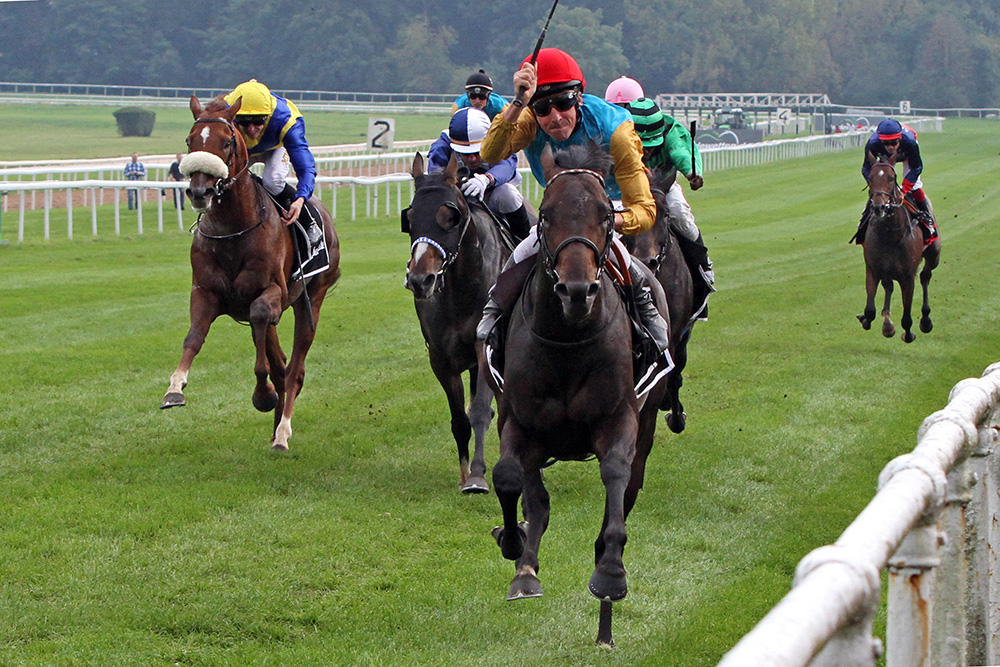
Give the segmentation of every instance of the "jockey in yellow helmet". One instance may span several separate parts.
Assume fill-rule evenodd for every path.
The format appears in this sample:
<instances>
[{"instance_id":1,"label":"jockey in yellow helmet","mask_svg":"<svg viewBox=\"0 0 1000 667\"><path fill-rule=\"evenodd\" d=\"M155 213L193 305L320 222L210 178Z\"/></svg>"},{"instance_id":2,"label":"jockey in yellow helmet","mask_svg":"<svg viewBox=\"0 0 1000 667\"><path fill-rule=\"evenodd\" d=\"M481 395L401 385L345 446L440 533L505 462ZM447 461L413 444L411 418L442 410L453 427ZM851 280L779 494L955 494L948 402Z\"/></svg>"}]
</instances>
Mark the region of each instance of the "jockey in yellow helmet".
<instances>
[{"instance_id":1,"label":"jockey in yellow helmet","mask_svg":"<svg viewBox=\"0 0 1000 667\"><path fill-rule=\"evenodd\" d=\"M262 83L252 79L239 85L224 98L231 106L239 99L243 100L234 122L246 142L251 163L264 162L264 171L262 177L264 186L287 210L282 216L289 225L298 218L304 204L313 194L316 175L315 161L305 136L305 126L303 116L292 102L274 94ZM299 183L295 189L285 183L290 161Z\"/></svg>"}]
</instances>

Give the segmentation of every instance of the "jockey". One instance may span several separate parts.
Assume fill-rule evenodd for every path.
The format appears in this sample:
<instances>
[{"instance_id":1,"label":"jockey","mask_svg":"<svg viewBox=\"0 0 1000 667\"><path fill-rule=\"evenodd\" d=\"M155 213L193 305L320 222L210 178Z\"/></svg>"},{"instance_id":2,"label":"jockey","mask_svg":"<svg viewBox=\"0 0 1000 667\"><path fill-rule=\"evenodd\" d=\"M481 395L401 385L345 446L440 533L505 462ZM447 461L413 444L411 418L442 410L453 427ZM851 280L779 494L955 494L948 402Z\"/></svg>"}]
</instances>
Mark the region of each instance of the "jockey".
<instances>
[{"instance_id":1,"label":"jockey","mask_svg":"<svg viewBox=\"0 0 1000 667\"><path fill-rule=\"evenodd\" d=\"M264 162L264 170L262 179L265 189L287 210L281 215L289 226L297 220L304 204L313 194L316 175L315 161L306 140L304 118L292 102L274 94L263 84L253 79L240 84L224 98L230 106L242 98L241 105L234 122L245 140L249 154L250 164ZM299 182L296 189L284 182L289 170L289 161Z\"/></svg>"},{"instance_id":2,"label":"jockey","mask_svg":"<svg viewBox=\"0 0 1000 667\"><path fill-rule=\"evenodd\" d=\"M462 108L471 107L484 111L491 120L500 112L507 103L506 99L493 92L493 82L484 70L480 69L468 77L465 86L465 93L453 101L452 114Z\"/></svg>"},{"instance_id":3,"label":"jockey","mask_svg":"<svg viewBox=\"0 0 1000 667\"><path fill-rule=\"evenodd\" d=\"M623 208L615 212L615 229L626 234L639 234L651 228L655 220L656 208L642 161L642 146L628 111L584 92L586 82L577 62L568 54L556 48L540 49L534 65L527 57L513 77L514 90L525 89L528 101L526 107L518 98L510 103L494 119L481 148L482 159L492 163L524 151L533 174L540 184L545 182L540 159L544 148L558 149L595 142L614 157L614 172L604 181L611 200L622 200ZM668 347L667 325L656 308L644 273L632 266L621 242L615 239L630 275L639 318L661 353ZM514 289L511 294L492 294L477 332L479 338L484 341L507 305L517 298L521 289ZM512 255L511 263L524 263L538 252L537 232L521 242ZM516 287L520 287L527 276L526 272ZM500 274L495 292L504 276Z\"/></svg>"},{"instance_id":4,"label":"jockey","mask_svg":"<svg viewBox=\"0 0 1000 667\"><path fill-rule=\"evenodd\" d=\"M429 171L441 170L447 166L452 154L456 155L469 177L461 186L463 193L468 197L482 200L493 211L506 219L511 230L519 242L529 234L530 223L521 192L518 187L523 179L517 169L517 156L513 155L497 163L484 163L479 152L482 141L490 127L490 119L484 111L470 106L455 111L448 127L432 145L429 152Z\"/></svg>"},{"instance_id":5,"label":"jockey","mask_svg":"<svg viewBox=\"0 0 1000 667\"><path fill-rule=\"evenodd\" d=\"M886 118L880 122L865 145L864 159L861 172L867 183L870 177L872 165L879 159L885 159L895 164L902 163L904 167L904 177L901 189L903 196L912 200L927 217L918 216L921 223L925 228L925 242L929 243L938 236L937 226L933 214L931 202L924 192L920 177L923 167L918 145L916 132L894 119ZM870 207L870 199L861 218L856 235L852 241L856 240L859 245L863 244Z\"/></svg>"},{"instance_id":6,"label":"jockey","mask_svg":"<svg viewBox=\"0 0 1000 667\"><path fill-rule=\"evenodd\" d=\"M867 182L869 178L872 164L881 157L895 163L903 162L905 175L901 188L904 196L908 194L921 210L933 216L930 202L924 193L920 177L923 167L916 134L913 130L894 119L887 118L881 121L865 145L865 157L862 167L862 174Z\"/></svg>"},{"instance_id":7,"label":"jockey","mask_svg":"<svg viewBox=\"0 0 1000 667\"><path fill-rule=\"evenodd\" d=\"M673 118L663 113L652 99L641 97L627 103L626 107L632 115L634 124L643 146L643 162L649 168L667 174L672 170L683 174L695 191L704 185L701 156L687 129ZM690 206L680 184L675 177L673 183L665 195L669 218L677 231L687 239L704 248L702 234L697 226ZM704 251L698 261L700 271L710 286L714 284L713 264Z\"/></svg>"},{"instance_id":8,"label":"jockey","mask_svg":"<svg viewBox=\"0 0 1000 667\"><path fill-rule=\"evenodd\" d=\"M605 94L605 100L611 103L621 106L625 106L630 102L637 99L645 97L644 92L640 84L635 80L626 76L622 76L611 82L607 88Z\"/></svg>"}]
</instances>

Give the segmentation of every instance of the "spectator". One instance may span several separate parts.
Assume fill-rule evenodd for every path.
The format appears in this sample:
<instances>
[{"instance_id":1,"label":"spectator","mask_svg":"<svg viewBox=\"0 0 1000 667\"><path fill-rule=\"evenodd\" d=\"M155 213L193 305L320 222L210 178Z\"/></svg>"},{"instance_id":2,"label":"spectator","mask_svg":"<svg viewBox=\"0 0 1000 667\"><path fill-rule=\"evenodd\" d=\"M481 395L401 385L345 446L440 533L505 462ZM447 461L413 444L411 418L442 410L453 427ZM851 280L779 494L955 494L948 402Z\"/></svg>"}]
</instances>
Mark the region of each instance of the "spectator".
<instances>
[{"instance_id":1,"label":"spectator","mask_svg":"<svg viewBox=\"0 0 1000 667\"><path fill-rule=\"evenodd\" d=\"M138 161L138 154L134 152L131 155L131 161L127 163L124 169L124 174L127 180L132 181L144 180L146 176L146 169L142 163ZM138 208L139 204L139 193L137 189L127 189L128 205L128 209Z\"/></svg>"},{"instance_id":2,"label":"spectator","mask_svg":"<svg viewBox=\"0 0 1000 667\"><path fill-rule=\"evenodd\" d=\"M168 175L169 179L178 182L187 180L180 171L180 165L183 155L178 153L174 162L170 165ZM172 189L175 207L184 210L184 191L180 189Z\"/></svg>"}]
</instances>

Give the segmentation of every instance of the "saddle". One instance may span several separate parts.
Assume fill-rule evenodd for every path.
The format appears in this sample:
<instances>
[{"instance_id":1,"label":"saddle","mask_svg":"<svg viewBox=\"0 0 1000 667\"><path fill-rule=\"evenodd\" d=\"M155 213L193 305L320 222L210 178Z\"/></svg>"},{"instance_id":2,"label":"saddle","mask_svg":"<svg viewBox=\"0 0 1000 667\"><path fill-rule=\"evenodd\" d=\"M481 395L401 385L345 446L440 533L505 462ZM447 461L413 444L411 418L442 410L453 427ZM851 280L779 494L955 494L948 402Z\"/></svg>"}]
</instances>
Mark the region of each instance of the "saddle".
<instances>
[{"instance_id":1,"label":"saddle","mask_svg":"<svg viewBox=\"0 0 1000 667\"><path fill-rule=\"evenodd\" d=\"M931 214L918 208L908 200L904 200L911 219L916 222L922 233L924 245L929 245L940 238L936 222ZM857 230L850 240L849 244L855 243L863 246L865 236L871 215L871 208L869 202L863 213Z\"/></svg>"},{"instance_id":2,"label":"saddle","mask_svg":"<svg viewBox=\"0 0 1000 667\"><path fill-rule=\"evenodd\" d=\"M312 202L307 199L296 222L289 227L296 255L294 269L291 276L292 282L311 277L328 269L330 265L328 250L320 212ZM284 190L277 195L271 195L264 187L264 190L280 210L286 211L295 199L296 191L291 185L285 184ZM263 189L262 180L255 174L250 174L258 181Z\"/></svg>"}]
</instances>

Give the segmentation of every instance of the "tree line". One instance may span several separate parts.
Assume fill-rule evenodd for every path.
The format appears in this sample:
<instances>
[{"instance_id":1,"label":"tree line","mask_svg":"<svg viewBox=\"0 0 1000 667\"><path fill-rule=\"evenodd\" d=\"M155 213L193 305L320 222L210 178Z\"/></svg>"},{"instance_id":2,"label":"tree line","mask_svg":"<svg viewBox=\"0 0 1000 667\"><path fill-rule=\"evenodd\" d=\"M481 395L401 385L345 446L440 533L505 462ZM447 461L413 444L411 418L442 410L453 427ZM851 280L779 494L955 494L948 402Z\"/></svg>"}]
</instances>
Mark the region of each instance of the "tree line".
<instances>
[{"instance_id":1,"label":"tree line","mask_svg":"<svg viewBox=\"0 0 1000 667\"><path fill-rule=\"evenodd\" d=\"M458 3L391 0L213 0L36 0L0 4L0 78L10 81L226 88L253 76L277 90L446 93L460 91L468 74L482 67L493 77L498 92L511 93L511 74L532 49L551 5L550 0L502 0ZM918 107L1000 106L1000 4L993 0L611 0L561 0L547 33L546 45L561 47L577 57L586 76L588 93L602 94L608 82L624 73L639 80L648 93L747 92L827 93L837 104L892 105L905 98Z\"/></svg>"}]
</instances>

